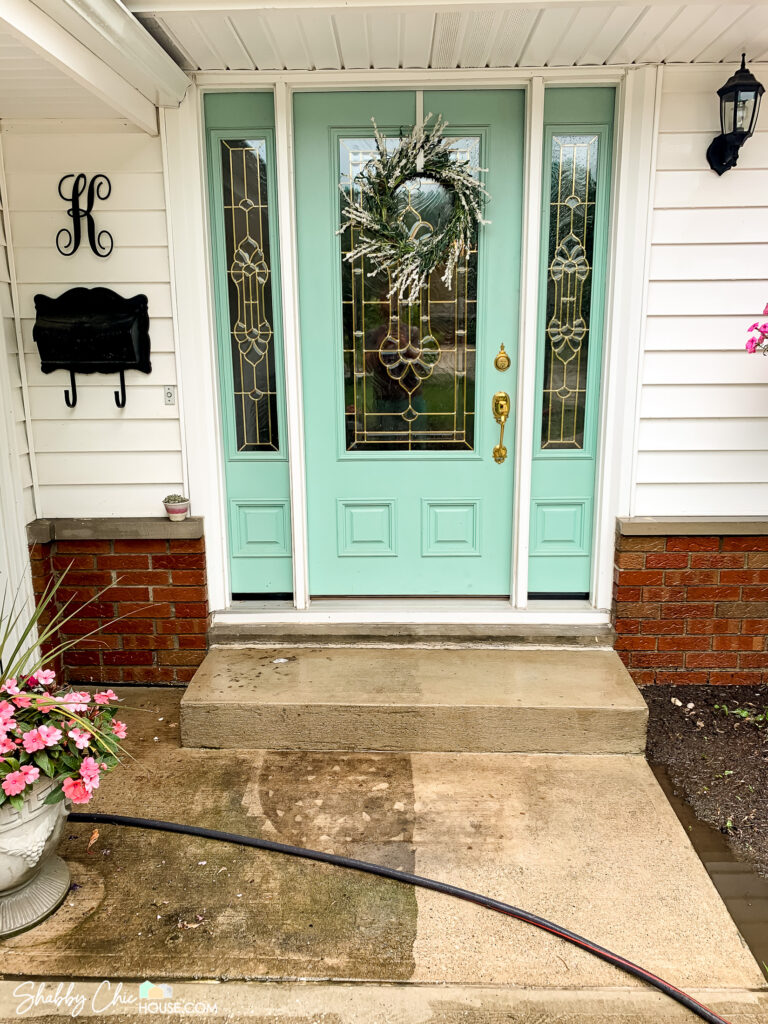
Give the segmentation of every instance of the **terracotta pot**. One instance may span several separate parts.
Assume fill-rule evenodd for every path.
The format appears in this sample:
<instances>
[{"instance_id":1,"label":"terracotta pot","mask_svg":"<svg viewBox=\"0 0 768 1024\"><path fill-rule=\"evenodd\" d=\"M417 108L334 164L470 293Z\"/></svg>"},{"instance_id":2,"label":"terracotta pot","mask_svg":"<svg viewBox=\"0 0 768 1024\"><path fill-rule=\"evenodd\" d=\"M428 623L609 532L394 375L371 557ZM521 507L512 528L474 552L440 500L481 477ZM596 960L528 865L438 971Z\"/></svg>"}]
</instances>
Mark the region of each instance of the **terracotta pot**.
<instances>
[{"instance_id":1,"label":"terracotta pot","mask_svg":"<svg viewBox=\"0 0 768 1024\"><path fill-rule=\"evenodd\" d=\"M6 801L0 809L0 939L26 930L41 922L59 907L68 892L70 881L69 871L63 860L55 854L68 812L66 801L45 805L44 800L57 784L47 777L39 779L24 791L24 804L18 812Z\"/></svg>"}]
</instances>

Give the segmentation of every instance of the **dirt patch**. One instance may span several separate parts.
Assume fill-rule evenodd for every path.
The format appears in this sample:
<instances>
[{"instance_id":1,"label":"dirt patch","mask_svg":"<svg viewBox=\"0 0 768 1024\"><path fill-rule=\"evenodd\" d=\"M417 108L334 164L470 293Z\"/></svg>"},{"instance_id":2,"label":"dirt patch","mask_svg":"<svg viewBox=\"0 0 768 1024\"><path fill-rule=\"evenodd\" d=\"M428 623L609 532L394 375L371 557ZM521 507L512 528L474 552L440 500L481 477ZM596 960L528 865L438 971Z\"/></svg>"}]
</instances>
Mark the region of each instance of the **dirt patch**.
<instances>
[{"instance_id":1,"label":"dirt patch","mask_svg":"<svg viewBox=\"0 0 768 1024\"><path fill-rule=\"evenodd\" d=\"M691 806L697 817L721 831L738 856L751 862L762 876L768 877L768 686L672 686L646 686L641 690L650 710L647 747L648 761L664 766L676 789Z\"/></svg>"}]
</instances>

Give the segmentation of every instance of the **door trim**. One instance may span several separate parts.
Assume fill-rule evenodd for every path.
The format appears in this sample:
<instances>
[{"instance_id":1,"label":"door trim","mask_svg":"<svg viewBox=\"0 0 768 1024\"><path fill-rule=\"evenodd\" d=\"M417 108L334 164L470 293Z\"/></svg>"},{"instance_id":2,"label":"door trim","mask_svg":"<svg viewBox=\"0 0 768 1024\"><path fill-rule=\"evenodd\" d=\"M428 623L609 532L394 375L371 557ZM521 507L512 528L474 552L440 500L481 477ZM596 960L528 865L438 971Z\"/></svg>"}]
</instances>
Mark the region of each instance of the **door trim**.
<instances>
[{"instance_id":1,"label":"door trim","mask_svg":"<svg viewBox=\"0 0 768 1024\"><path fill-rule=\"evenodd\" d=\"M526 155L524 167L524 180L521 270L517 410L515 458L515 473L511 599L515 608L524 609L528 606L528 565L530 542L530 518L533 438L536 402L535 384L537 367L539 304L539 275L543 178L544 101L545 87L544 78L536 76L531 81L526 96Z\"/></svg>"},{"instance_id":2,"label":"door trim","mask_svg":"<svg viewBox=\"0 0 768 1024\"><path fill-rule=\"evenodd\" d=\"M183 452L194 509L206 517L209 599L213 609L230 606L223 480L218 433L218 394L212 359L215 353L209 261L199 257L209 252L204 167L205 141L201 106L203 91L273 90L275 99L281 270L283 275L283 310L296 608L308 610L304 457L296 279L295 212L293 181L292 99L294 91L384 87L408 89L525 86L527 94L528 189L524 199L524 216L533 229L531 188L542 173L534 174L536 133L543 133L543 88L550 85L617 85L617 111L611 203L610 268L606 301L606 333L598 455L592 607L608 609L611 601L615 516L629 514L637 396L633 387L641 354L643 304L647 286L636 267L646 265L649 227L646 202L652 187L661 74L653 67L493 69L438 71L245 72L197 73L180 107L160 110L161 134L167 171L168 221L171 244L171 279L177 313L177 357L180 369ZM512 601L504 602L511 615L521 615L526 607L530 486L525 486L530 451L533 432L532 338L528 318L536 313L529 302L521 302L521 317L516 481L513 547L517 568ZM631 329L619 326L628 309L632 310ZM529 231L524 243L529 253L537 240Z\"/></svg>"}]
</instances>

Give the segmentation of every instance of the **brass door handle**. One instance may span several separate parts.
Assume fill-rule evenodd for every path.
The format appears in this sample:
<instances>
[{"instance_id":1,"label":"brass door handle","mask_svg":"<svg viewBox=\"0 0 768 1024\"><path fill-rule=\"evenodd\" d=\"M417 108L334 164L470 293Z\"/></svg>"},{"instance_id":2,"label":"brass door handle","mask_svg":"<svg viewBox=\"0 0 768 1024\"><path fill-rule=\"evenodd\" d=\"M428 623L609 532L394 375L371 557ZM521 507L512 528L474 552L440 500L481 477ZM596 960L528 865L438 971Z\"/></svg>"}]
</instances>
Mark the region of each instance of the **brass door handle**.
<instances>
[{"instance_id":1,"label":"brass door handle","mask_svg":"<svg viewBox=\"0 0 768 1024\"><path fill-rule=\"evenodd\" d=\"M499 444L493 448L493 457L495 462L499 464L503 463L507 456L507 448L503 445L504 428L510 412L510 400L509 396L506 392L500 391L494 394L492 401L492 409L495 420L501 426Z\"/></svg>"}]
</instances>

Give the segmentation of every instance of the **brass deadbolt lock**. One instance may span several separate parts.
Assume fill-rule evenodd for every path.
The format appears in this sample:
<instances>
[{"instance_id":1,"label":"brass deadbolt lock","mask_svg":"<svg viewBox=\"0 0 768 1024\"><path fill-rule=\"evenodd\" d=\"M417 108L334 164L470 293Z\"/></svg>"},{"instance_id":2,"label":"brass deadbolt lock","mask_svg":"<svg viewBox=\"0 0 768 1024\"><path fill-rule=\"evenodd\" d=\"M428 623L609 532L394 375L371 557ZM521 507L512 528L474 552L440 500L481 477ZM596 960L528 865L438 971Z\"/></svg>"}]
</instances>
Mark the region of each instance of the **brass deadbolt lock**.
<instances>
[{"instance_id":1,"label":"brass deadbolt lock","mask_svg":"<svg viewBox=\"0 0 768 1024\"><path fill-rule=\"evenodd\" d=\"M502 371L508 370L511 364L510 358L506 352L503 343L502 343L499 351L494 360L494 364L497 370Z\"/></svg>"}]
</instances>

